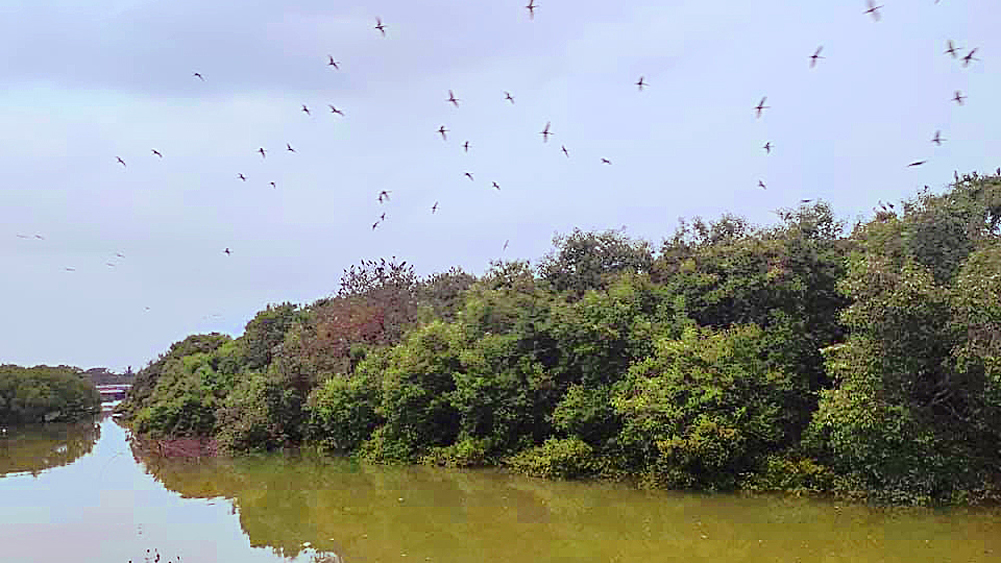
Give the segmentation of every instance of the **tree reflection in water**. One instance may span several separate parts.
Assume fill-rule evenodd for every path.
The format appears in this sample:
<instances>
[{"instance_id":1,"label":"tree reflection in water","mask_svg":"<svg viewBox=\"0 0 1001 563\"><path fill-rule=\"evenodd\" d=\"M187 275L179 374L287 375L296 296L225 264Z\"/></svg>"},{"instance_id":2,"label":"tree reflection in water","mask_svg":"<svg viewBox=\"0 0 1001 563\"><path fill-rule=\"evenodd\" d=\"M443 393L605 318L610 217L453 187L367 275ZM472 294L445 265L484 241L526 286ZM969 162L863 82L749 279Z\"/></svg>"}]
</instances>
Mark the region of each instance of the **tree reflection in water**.
<instances>
[{"instance_id":1,"label":"tree reflection in water","mask_svg":"<svg viewBox=\"0 0 1001 563\"><path fill-rule=\"evenodd\" d=\"M29 425L7 429L6 433L0 435L0 478L8 475L29 473L36 477L46 470L57 467L68 465L92 451L100 436L100 427L97 419L82 422Z\"/></svg>"}]
</instances>

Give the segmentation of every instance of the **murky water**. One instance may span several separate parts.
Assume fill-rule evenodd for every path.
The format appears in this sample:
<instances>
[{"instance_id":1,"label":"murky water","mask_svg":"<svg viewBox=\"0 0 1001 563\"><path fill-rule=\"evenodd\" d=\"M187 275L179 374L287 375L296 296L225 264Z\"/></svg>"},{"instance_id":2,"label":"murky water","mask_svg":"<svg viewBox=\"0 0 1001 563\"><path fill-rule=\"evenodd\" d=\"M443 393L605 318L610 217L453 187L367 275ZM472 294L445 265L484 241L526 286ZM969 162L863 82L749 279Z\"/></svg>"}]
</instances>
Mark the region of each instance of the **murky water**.
<instances>
[{"instance_id":1,"label":"murky water","mask_svg":"<svg viewBox=\"0 0 1001 563\"><path fill-rule=\"evenodd\" d=\"M426 468L376 468L309 456L266 456L197 462L134 457L126 441L126 432L108 417L98 423L12 431L0 439L0 497L0 562L138 563L161 554L161 562L241 562L312 561L322 556L346 563L416 561L455 562L521 561L542 562L884 562L1001 562L1001 510L876 509L800 499L694 495L636 491L620 485L546 482L489 471L468 472Z\"/></svg>"}]
</instances>

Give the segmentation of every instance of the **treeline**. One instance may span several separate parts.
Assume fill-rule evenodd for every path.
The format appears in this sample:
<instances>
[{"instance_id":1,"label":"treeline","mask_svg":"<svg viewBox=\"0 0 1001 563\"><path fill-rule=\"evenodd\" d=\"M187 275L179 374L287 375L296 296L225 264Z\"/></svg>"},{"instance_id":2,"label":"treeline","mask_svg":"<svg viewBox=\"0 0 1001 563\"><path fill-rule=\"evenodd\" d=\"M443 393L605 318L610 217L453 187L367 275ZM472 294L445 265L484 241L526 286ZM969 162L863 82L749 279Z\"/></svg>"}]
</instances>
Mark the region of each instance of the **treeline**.
<instances>
[{"instance_id":1,"label":"treeline","mask_svg":"<svg viewBox=\"0 0 1001 563\"><path fill-rule=\"evenodd\" d=\"M966 501L998 493L1001 468L1001 178L974 175L961 178L942 196L925 192L848 229L824 202L780 211L778 224L761 228L729 214L714 222L686 221L658 249L617 231L572 233L554 238L554 249L534 267L523 261L497 262L479 278L456 268L421 279L405 261L366 261L345 271L337 294L306 306L287 303L262 310L236 339L218 333L187 337L138 373L124 410L138 432L159 436L210 436L232 452L310 444L377 462L477 466L501 464L527 474L548 477L629 477L649 486L711 490L805 490L871 495L895 502Z\"/></svg>"},{"instance_id":2,"label":"treeline","mask_svg":"<svg viewBox=\"0 0 1001 563\"><path fill-rule=\"evenodd\" d=\"M12 365L0 365L0 425L15 425L48 422L75 422L101 412L101 397L93 383L82 375L82 370L65 366L54 367L46 366L37 366L29 368Z\"/></svg>"}]
</instances>

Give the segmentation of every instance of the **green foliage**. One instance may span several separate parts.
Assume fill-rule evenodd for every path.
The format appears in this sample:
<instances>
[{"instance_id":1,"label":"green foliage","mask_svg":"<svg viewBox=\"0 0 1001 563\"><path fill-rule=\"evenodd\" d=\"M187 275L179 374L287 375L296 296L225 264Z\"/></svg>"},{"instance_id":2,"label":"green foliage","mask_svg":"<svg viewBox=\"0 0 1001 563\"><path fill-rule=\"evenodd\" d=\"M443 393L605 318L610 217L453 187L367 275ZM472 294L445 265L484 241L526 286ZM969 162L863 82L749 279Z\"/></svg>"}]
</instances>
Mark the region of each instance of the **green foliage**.
<instances>
[{"instance_id":1,"label":"green foliage","mask_svg":"<svg viewBox=\"0 0 1001 563\"><path fill-rule=\"evenodd\" d=\"M768 491L784 491L800 493L805 492L819 493L843 490L850 490L844 479L831 469L809 458L799 458L780 455L768 455L764 461L760 469L741 483L741 489L761 492Z\"/></svg>"},{"instance_id":2,"label":"green foliage","mask_svg":"<svg viewBox=\"0 0 1001 563\"><path fill-rule=\"evenodd\" d=\"M101 408L101 398L94 384L82 375L82 371L76 368L40 366L26 368L13 365L0 365L0 425L17 425L44 422L74 422L99 413Z\"/></svg>"},{"instance_id":3,"label":"green foliage","mask_svg":"<svg viewBox=\"0 0 1001 563\"><path fill-rule=\"evenodd\" d=\"M243 353L243 368L249 371L258 371L266 369L271 362L274 348L284 341L286 333L295 325L305 321L307 315L299 306L289 303L284 303L280 305L268 305L266 309L261 311L245 326L244 333L238 340Z\"/></svg>"},{"instance_id":4,"label":"green foliage","mask_svg":"<svg viewBox=\"0 0 1001 563\"><path fill-rule=\"evenodd\" d=\"M160 370L156 385L146 404L136 412L133 424L138 432L161 436L208 436L212 434L215 426L215 411L234 384L233 378L216 372L218 358L210 353L200 352L175 358L167 359Z\"/></svg>"},{"instance_id":5,"label":"green foliage","mask_svg":"<svg viewBox=\"0 0 1001 563\"><path fill-rule=\"evenodd\" d=\"M584 232L577 228L568 235L556 235L553 239L553 249L540 263L538 269L540 276L558 292L569 292L578 297L588 290L606 288L611 279L622 273L649 273L654 259L647 241L633 240L620 231L610 230L602 232Z\"/></svg>"},{"instance_id":6,"label":"green foliage","mask_svg":"<svg viewBox=\"0 0 1001 563\"><path fill-rule=\"evenodd\" d=\"M619 439L640 472L651 472L669 486L707 488L733 488L738 475L752 469L760 457L787 444L793 414L783 410L787 395L796 391L793 376L769 366L762 353L763 331L753 324L719 332L708 329L686 329L679 340L665 339L658 341L655 355L635 365L611 402L625 422Z\"/></svg>"},{"instance_id":7,"label":"green foliage","mask_svg":"<svg viewBox=\"0 0 1001 563\"><path fill-rule=\"evenodd\" d=\"M423 465L435 465L453 468L470 467L481 467L489 464L491 460L488 454L493 448L489 439L481 438L466 437L459 439L456 443L444 447L432 448L429 453L420 460Z\"/></svg>"},{"instance_id":8,"label":"green foliage","mask_svg":"<svg viewBox=\"0 0 1001 563\"><path fill-rule=\"evenodd\" d=\"M599 464L594 457L593 448L577 437L563 439L550 438L541 445L523 451L505 460L505 464L514 471L530 476L554 479L574 479L593 475L598 472Z\"/></svg>"},{"instance_id":9,"label":"green foliage","mask_svg":"<svg viewBox=\"0 0 1001 563\"><path fill-rule=\"evenodd\" d=\"M309 434L313 440L327 450L342 453L355 451L361 443L370 438L373 432L382 421L377 413L380 402L379 389L370 379L360 377L350 378L343 376L334 376L326 381L311 394L308 405L309 415Z\"/></svg>"}]
</instances>

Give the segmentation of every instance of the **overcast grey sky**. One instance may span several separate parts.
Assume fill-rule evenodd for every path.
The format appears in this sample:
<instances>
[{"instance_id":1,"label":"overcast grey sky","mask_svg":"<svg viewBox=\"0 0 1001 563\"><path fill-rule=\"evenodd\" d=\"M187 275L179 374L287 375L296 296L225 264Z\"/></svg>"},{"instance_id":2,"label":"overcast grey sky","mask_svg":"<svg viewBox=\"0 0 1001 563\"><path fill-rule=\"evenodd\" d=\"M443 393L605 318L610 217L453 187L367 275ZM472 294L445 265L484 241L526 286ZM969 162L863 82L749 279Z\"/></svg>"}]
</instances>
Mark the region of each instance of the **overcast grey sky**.
<instances>
[{"instance_id":1,"label":"overcast grey sky","mask_svg":"<svg viewBox=\"0 0 1001 563\"><path fill-rule=\"evenodd\" d=\"M532 21L522 0L298 1L7 0L0 9L0 255L4 322L0 326L0 363L140 367L187 334L216 330L234 335L269 302L309 302L335 291L342 269L363 259L395 256L413 263L421 275L458 265L479 275L493 258L538 258L548 251L554 231L628 227L628 234L658 243L673 232L679 218L736 212L762 225L773 221L772 210L823 197L847 220L869 212L877 202L909 197L924 184L941 189L958 171L989 171L1001 164L1001 74L994 70L1001 54L1001 5L995 0L884 0L879 23L864 14L865 0L642 0L615 2L540 0ZM966 67L943 53L949 39L981 60ZM808 57L821 44L824 58L811 70ZM770 108L757 120L753 108L764 95ZM539 133L548 121L555 135L546 144ZM969 97L962 106L950 101L956 89ZM450 88L461 101L458 109L445 101ZM377 15L386 24L386 38L373 28ZM929 142L937 129L947 141L940 147ZM379 205L379 191L391 189L390 202ZM340 71L326 65L328 53L340 63ZM634 84L642 74L649 87L640 92ZM442 124L450 131L446 142L435 132ZM387 219L373 232L371 226L384 211Z\"/></svg>"}]
</instances>

